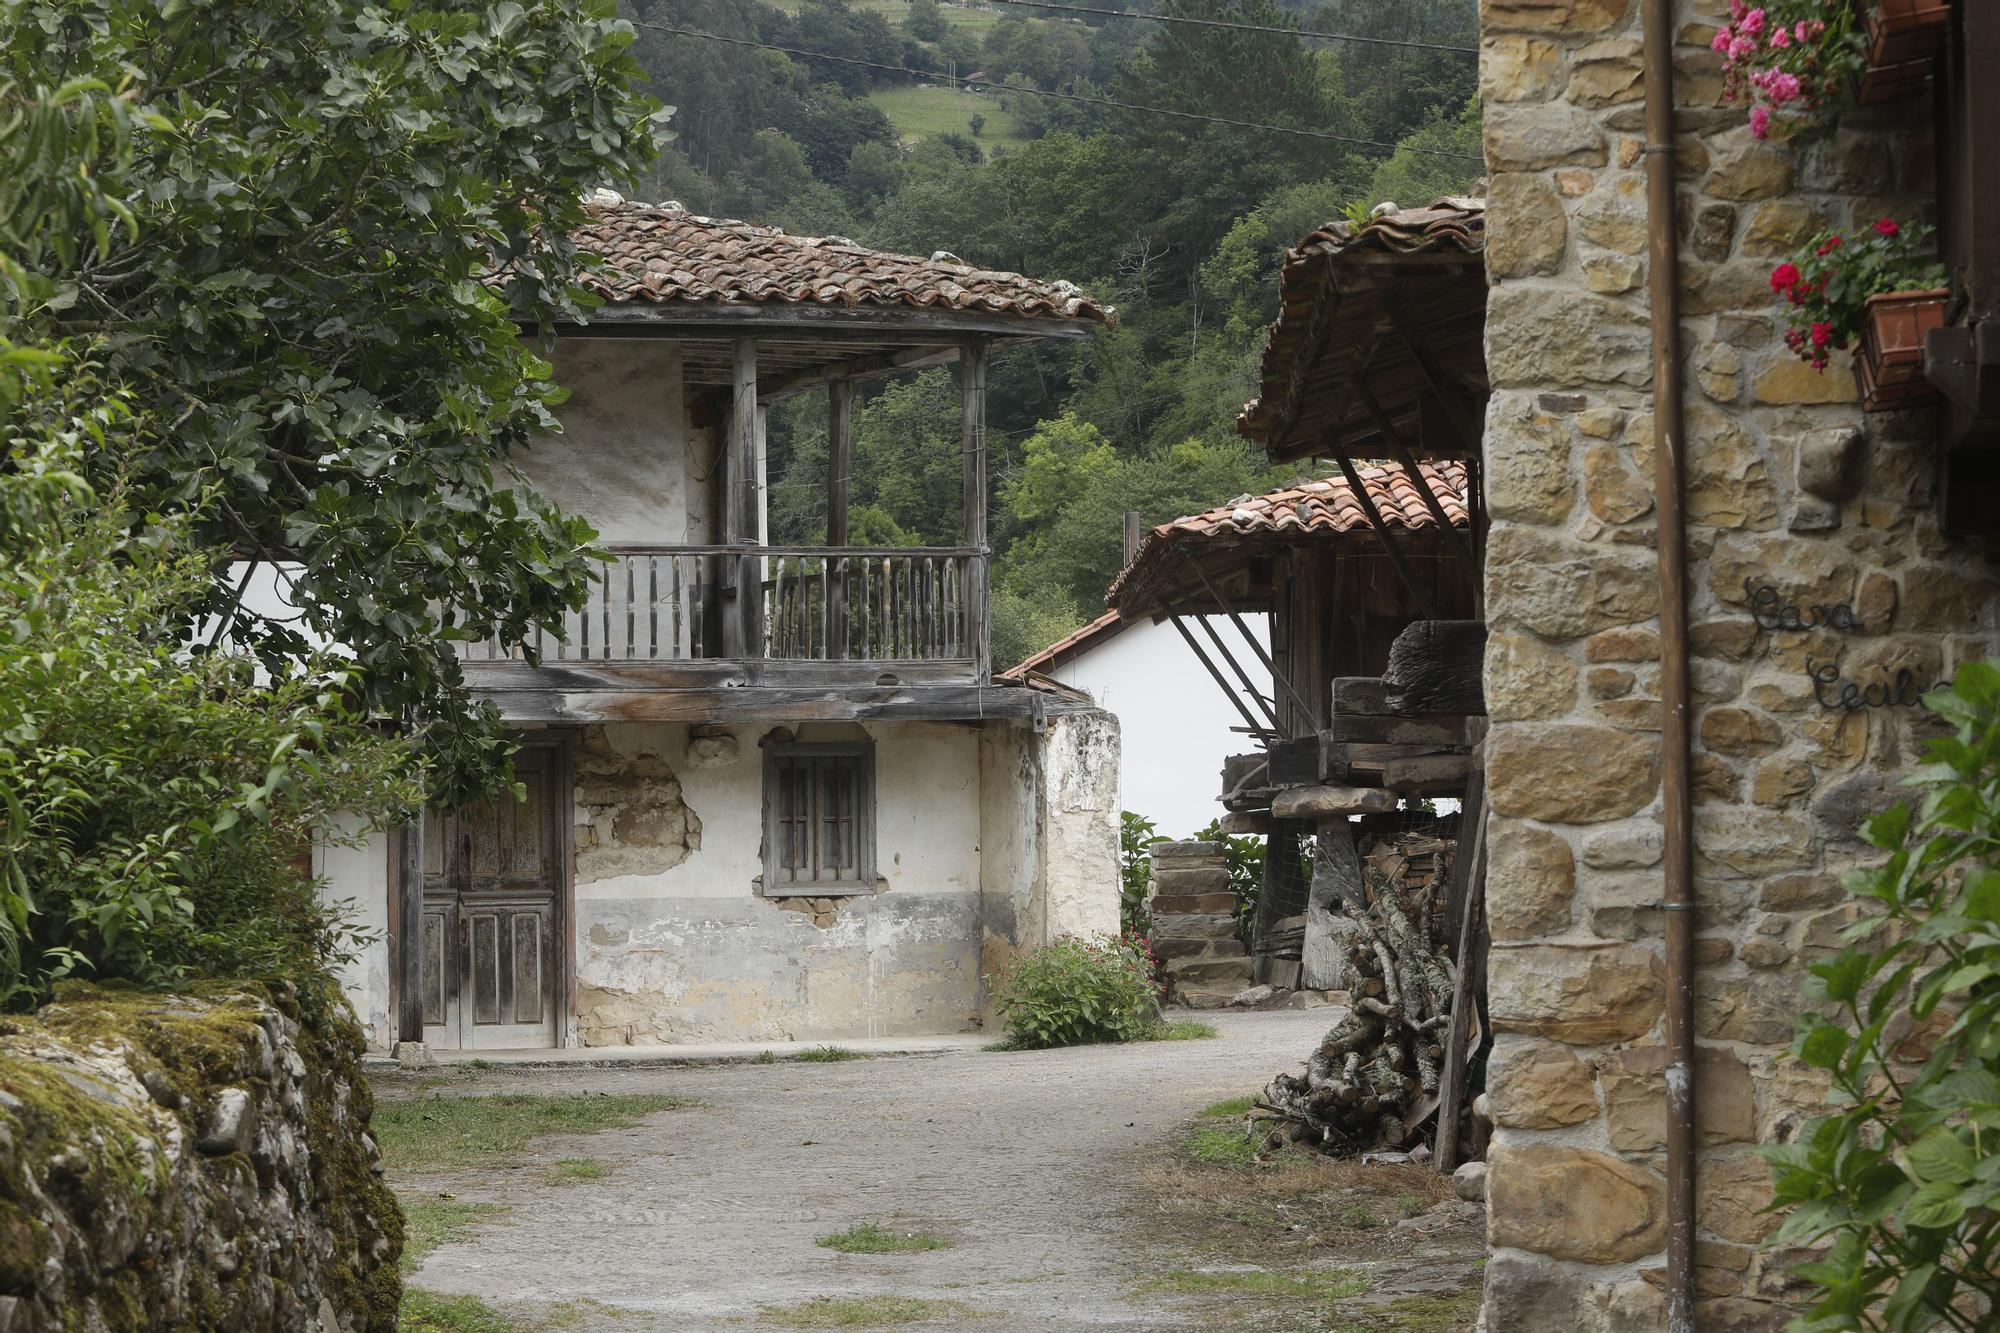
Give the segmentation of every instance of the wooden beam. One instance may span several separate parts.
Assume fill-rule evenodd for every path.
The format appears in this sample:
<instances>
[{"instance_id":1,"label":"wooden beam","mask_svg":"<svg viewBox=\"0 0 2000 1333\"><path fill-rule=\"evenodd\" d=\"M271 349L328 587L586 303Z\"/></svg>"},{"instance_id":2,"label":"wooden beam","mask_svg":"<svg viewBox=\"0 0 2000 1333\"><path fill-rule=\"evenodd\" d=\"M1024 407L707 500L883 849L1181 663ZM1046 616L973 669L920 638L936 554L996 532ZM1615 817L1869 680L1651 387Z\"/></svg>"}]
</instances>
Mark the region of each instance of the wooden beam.
<instances>
[{"instance_id":1,"label":"wooden beam","mask_svg":"<svg viewBox=\"0 0 2000 1333\"><path fill-rule=\"evenodd\" d=\"M828 423L829 439L826 482L827 544L831 547L846 547L849 540L850 480L852 462L853 388L850 379L838 378L828 385ZM837 660L846 658L848 637L846 563L828 560L829 580L826 590L828 655Z\"/></svg>"},{"instance_id":2,"label":"wooden beam","mask_svg":"<svg viewBox=\"0 0 2000 1333\"><path fill-rule=\"evenodd\" d=\"M1421 756L1393 759L1383 765L1383 788L1406 794L1448 794L1462 790L1470 779L1474 764L1471 754Z\"/></svg>"},{"instance_id":3,"label":"wooden beam","mask_svg":"<svg viewBox=\"0 0 2000 1333\"><path fill-rule=\"evenodd\" d=\"M1172 547L1184 567L1191 569L1217 606L1228 618L1254 652L1265 669L1271 673L1276 686L1282 686L1290 695L1294 704L1306 717L1312 727L1317 728L1319 720L1319 710L1300 697L1286 675L1278 671L1271 656L1249 631L1239 615L1228 603L1199 564L1188 557L1184 550L1177 545Z\"/></svg>"},{"instance_id":4,"label":"wooden beam","mask_svg":"<svg viewBox=\"0 0 2000 1333\"><path fill-rule=\"evenodd\" d=\"M988 530L986 409L988 346L982 341L967 346L957 365L961 393L962 507L965 544L978 552L967 564L964 594L967 620L972 639L972 653L982 682L991 676L991 632L988 598Z\"/></svg>"},{"instance_id":5,"label":"wooden beam","mask_svg":"<svg viewBox=\"0 0 2000 1333\"><path fill-rule=\"evenodd\" d=\"M397 1041L419 1043L424 1041L422 988L423 914L423 884L422 849L424 814L420 809L414 817L396 830L397 937L395 941Z\"/></svg>"},{"instance_id":6,"label":"wooden beam","mask_svg":"<svg viewBox=\"0 0 2000 1333\"><path fill-rule=\"evenodd\" d=\"M1271 806L1272 816L1277 819L1299 819L1318 820L1354 814L1390 813L1398 807L1398 800L1394 794L1383 789L1340 786L1308 786L1288 789L1274 795Z\"/></svg>"},{"instance_id":7,"label":"wooden beam","mask_svg":"<svg viewBox=\"0 0 2000 1333\"><path fill-rule=\"evenodd\" d=\"M1368 517L1383 548L1400 579L1425 618L1435 620L1437 613L1429 593L1423 589L1393 533L1389 531L1381 513L1351 460L1344 455L1336 455L1336 461L1356 498Z\"/></svg>"},{"instance_id":8,"label":"wooden beam","mask_svg":"<svg viewBox=\"0 0 2000 1333\"><path fill-rule=\"evenodd\" d=\"M1431 489L1419 464L1404 438L1372 392L1357 379L1352 386L1393 457L1405 470L1424 504L1441 530L1445 541L1469 567L1477 568L1477 558L1465 533L1452 521Z\"/></svg>"},{"instance_id":9,"label":"wooden beam","mask_svg":"<svg viewBox=\"0 0 2000 1333\"><path fill-rule=\"evenodd\" d=\"M837 361L766 380L760 389L760 398L766 403L839 382L867 380L952 362L958 359L961 350L956 346L941 347L924 346Z\"/></svg>"},{"instance_id":10,"label":"wooden beam","mask_svg":"<svg viewBox=\"0 0 2000 1333\"><path fill-rule=\"evenodd\" d=\"M755 543L760 519L757 488L757 442L758 386L757 347L755 338L737 338L732 345L732 393L729 426L727 485L724 518L724 542L735 546ZM743 657L762 654L762 561L754 555L723 556L735 603L725 611L723 630L724 656Z\"/></svg>"},{"instance_id":11,"label":"wooden beam","mask_svg":"<svg viewBox=\"0 0 2000 1333\"><path fill-rule=\"evenodd\" d=\"M1269 729L1261 726L1186 626L1179 615L1169 615L1169 619L1190 650L1205 668L1218 687L1230 701L1253 734L1263 736L1275 734Z\"/></svg>"},{"instance_id":12,"label":"wooden beam","mask_svg":"<svg viewBox=\"0 0 2000 1333\"><path fill-rule=\"evenodd\" d=\"M1417 330L1409 312L1393 299L1384 303L1392 325L1404 343L1425 382L1438 399L1468 455L1477 455L1481 449L1480 425L1466 417L1456 384L1442 368Z\"/></svg>"},{"instance_id":13,"label":"wooden beam","mask_svg":"<svg viewBox=\"0 0 2000 1333\"><path fill-rule=\"evenodd\" d=\"M1459 714L1436 713L1424 715L1335 716L1319 734L1323 743L1359 743L1459 747L1472 745L1476 739L1469 728L1469 718Z\"/></svg>"},{"instance_id":14,"label":"wooden beam","mask_svg":"<svg viewBox=\"0 0 2000 1333\"><path fill-rule=\"evenodd\" d=\"M884 333L902 333L932 344L981 338L1070 340L1092 336L1106 328L1103 322L1089 319L1023 316L933 308L877 306L824 306L806 303L778 302L756 306L737 303L719 307L680 303L653 306L630 302L598 308L586 323L558 323L557 329L561 337L677 336L706 338L767 337L785 330L811 329L814 338L830 342L842 339L882 341Z\"/></svg>"},{"instance_id":15,"label":"wooden beam","mask_svg":"<svg viewBox=\"0 0 2000 1333\"><path fill-rule=\"evenodd\" d=\"M1039 712L1050 717L1092 710L1088 702L1025 687L966 685L853 686L754 686L713 690L591 690L568 692L533 691L481 693L498 707L504 719L513 724L578 725L605 722L695 722L744 723L766 721L922 720L935 721L1031 718Z\"/></svg>"}]
</instances>

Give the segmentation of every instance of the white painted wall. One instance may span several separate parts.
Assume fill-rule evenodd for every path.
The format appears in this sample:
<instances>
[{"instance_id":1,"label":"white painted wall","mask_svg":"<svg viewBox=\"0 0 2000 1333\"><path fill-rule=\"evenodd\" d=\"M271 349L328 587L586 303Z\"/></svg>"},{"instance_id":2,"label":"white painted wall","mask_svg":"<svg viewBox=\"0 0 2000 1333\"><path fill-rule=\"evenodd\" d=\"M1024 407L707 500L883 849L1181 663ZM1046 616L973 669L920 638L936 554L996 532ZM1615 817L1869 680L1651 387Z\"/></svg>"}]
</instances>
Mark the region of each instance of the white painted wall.
<instances>
[{"instance_id":1,"label":"white painted wall","mask_svg":"<svg viewBox=\"0 0 2000 1333\"><path fill-rule=\"evenodd\" d=\"M392 961L388 931L388 877L392 841L387 833L376 833L350 845L351 824L315 840L312 870L324 880L323 899L341 908L347 921L370 937L355 960L338 969L338 977L372 1049L387 1049L394 1041L394 1017L389 1008Z\"/></svg>"},{"instance_id":2,"label":"white painted wall","mask_svg":"<svg viewBox=\"0 0 2000 1333\"><path fill-rule=\"evenodd\" d=\"M1154 820L1161 835L1182 839L1220 816L1220 772L1225 756L1254 750L1255 742L1230 728L1244 721L1171 624L1139 621L1047 675L1087 693L1101 707L1118 717L1122 733L1121 783L1123 808ZM1207 618L1254 681L1267 688L1271 677L1226 617ZM1268 623L1263 615L1245 616L1245 625L1268 652ZM1214 657L1213 646L1190 619L1188 625ZM1234 677L1225 663L1217 662L1226 675Z\"/></svg>"}]
</instances>

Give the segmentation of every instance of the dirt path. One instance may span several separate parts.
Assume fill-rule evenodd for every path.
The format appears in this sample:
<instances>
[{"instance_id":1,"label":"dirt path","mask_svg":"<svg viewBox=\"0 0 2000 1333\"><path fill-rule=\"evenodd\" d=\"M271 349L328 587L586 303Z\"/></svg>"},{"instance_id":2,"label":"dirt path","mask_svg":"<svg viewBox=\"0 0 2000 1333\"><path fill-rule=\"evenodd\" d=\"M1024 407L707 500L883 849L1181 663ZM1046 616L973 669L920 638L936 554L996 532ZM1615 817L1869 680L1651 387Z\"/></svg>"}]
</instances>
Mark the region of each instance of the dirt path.
<instances>
[{"instance_id":1,"label":"dirt path","mask_svg":"<svg viewBox=\"0 0 2000 1333\"><path fill-rule=\"evenodd\" d=\"M1237 1204L1160 1173L1162 1158L1202 1107L1259 1089L1272 1073L1300 1062L1326 1024L1324 1011L1220 1015L1221 1039L1030 1053L984 1052L816 1064L784 1063L657 1069L488 1070L454 1076L444 1093L663 1093L698 1099L701 1108L654 1114L632 1129L533 1140L515 1169L396 1181L414 1197L441 1192L503 1208L468 1241L444 1245L427 1256L413 1281L436 1293L477 1295L525 1328L704 1330L777 1324L781 1309L817 1298L899 1297L958 1302L983 1333L1072 1329L1182 1330L1230 1327L1242 1295L1228 1280L1259 1217L1295 1240L1301 1228L1282 1207L1236 1217ZM817 1237L867 1222L940 1236L950 1247L911 1254L842 1254L815 1244ZM1460 1216L1425 1272L1429 1284L1447 1257L1460 1287L1478 1251ZM547 1183L555 1161L592 1157L609 1174L557 1187ZM1386 1235L1353 1236L1356 1261L1377 1269ZM1369 1322L1315 1318L1299 1328L1451 1327ZM395 1075L377 1085L384 1099L410 1095L412 1084ZM1196 1272L1207 1265L1225 1274L1217 1291ZM1435 1243L1412 1232L1394 1250Z\"/></svg>"}]
</instances>

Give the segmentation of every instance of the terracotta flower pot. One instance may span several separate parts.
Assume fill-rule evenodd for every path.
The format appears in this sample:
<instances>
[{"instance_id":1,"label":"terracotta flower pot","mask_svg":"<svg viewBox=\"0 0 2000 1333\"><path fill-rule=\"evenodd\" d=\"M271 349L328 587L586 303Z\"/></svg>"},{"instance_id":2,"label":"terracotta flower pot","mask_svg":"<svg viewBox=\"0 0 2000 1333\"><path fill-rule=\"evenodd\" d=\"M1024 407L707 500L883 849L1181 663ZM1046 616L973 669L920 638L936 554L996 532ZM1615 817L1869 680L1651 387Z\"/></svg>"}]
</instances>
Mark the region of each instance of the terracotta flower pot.
<instances>
[{"instance_id":1,"label":"terracotta flower pot","mask_svg":"<svg viewBox=\"0 0 2000 1333\"><path fill-rule=\"evenodd\" d=\"M1950 295L1946 288L1920 291L1885 293L1870 297L1854 368L1866 411L1884 411L1923 403L1936 397L1936 390L1923 376L1924 340L1929 330L1943 326Z\"/></svg>"},{"instance_id":2,"label":"terracotta flower pot","mask_svg":"<svg viewBox=\"0 0 2000 1333\"><path fill-rule=\"evenodd\" d=\"M1860 79L1855 100L1864 104L1891 100L1921 91L1931 77L1934 59L1941 53L1949 28L1950 0L1882 0L1865 16L1868 41L1867 66Z\"/></svg>"}]
</instances>

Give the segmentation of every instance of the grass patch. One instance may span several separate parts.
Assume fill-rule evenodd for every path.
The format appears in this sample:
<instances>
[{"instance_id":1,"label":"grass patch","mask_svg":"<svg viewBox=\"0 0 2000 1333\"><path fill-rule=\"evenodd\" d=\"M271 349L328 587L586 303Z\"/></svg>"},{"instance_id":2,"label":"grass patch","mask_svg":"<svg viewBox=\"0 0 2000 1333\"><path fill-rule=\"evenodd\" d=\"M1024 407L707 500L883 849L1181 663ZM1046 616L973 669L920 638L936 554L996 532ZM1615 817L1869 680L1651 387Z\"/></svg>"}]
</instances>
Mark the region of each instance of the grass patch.
<instances>
[{"instance_id":1,"label":"grass patch","mask_svg":"<svg viewBox=\"0 0 2000 1333\"><path fill-rule=\"evenodd\" d=\"M779 1059L775 1051L766 1048L750 1063L761 1065L770 1065L778 1063Z\"/></svg>"},{"instance_id":2,"label":"grass patch","mask_svg":"<svg viewBox=\"0 0 2000 1333\"><path fill-rule=\"evenodd\" d=\"M1218 1102L1202 1110L1198 1115L1202 1118L1234 1118L1246 1114L1255 1107L1258 1099L1254 1096L1243 1096Z\"/></svg>"},{"instance_id":3,"label":"grass patch","mask_svg":"<svg viewBox=\"0 0 2000 1333\"><path fill-rule=\"evenodd\" d=\"M425 1255L443 1245L472 1239L478 1219L507 1212L503 1206L481 1203L463 1203L436 1199L399 1197L398 1202L405 1218L405 1242L400 1265L405 1273L412 1271Z\"/></svg>"},{"instance_id":4,"label":"grass patch","mask_svg":"<svg viewBox=\"0 0 2000 1333\"><path fill-rule=\"evenodd\" d=\"M817 1245L844 1253L863 1253L868 1254L924 1252L948 1248L949 1242L928 1232L918 1231L898 1231L873 1223L861 1223L844 1231L818 1237Z\"/></svg>"},{"instance_id":5,"label":"grass patch","mask_svg":"<svg viewBox=\"0 0 2000 1333\"><path fill-rule=\"evenodd\" d=\"M1251 1298L1320 1303L1368 1293L1371 1284L1352 1270L1340 1269L1279 1272L1264 1270L1210 1272L1183 1269L1171 1271L1141 1283L1141 1291L1189 1296L1208 1295L1233 1295Z\"/></svg>"},{"instance_id":6,"label":"grass patch","mask_svg":"<svg viewBox=\"0 0 2000 1333\"><path fill-rule=\"evenodd\" d=\"M599 1160L585 1157L561 1159L552 1164L550 1171L552 1183L574 1183L598 1180L608 1177L611 1173L610 1168Z\"/></svg>"},{"instance_id":7,"label":"grass patch","mask_svg":"<svg viewBox=\"0 0 2000 1333\"><path fill-rule=\"evenodd\" d=\"M863 1053L847 1048L830 1045L823 1045L803 1050L789 1057L792 1062L817 1063L831 1063L867 1059Z\"/></svg>"},{"instance_id":8,"label":"grass patch","mask_svg":"<svg viewBox=\"0 0 2000 1333\"><path fill-rule=\"evenodd\" d=\"M1330 1333L1459 1333L1476 1325L1482 1298L1481 1288L1476 1285L1454 1293L1414 1293L1368 1307L1366 1322L1337 1324Z\"/></svg>"},{"instance_id":9,"label":"grass patch","mask_svg":"<svg viewBox=\"0 0 2000 1333\"><path fill-rule=\"evenodd\" d=\"M1209 1039L1220 1037L1219 1031L1213 1024L1200 1020L1179 1020L1160 1024L1154 1028L1147 1038L1152 1041L1179 1041Z\"/></svg>"},{"instance_id":10,"label":"grass patch","mask_svg":"<svg viewBox=\"0 0 2000 1333\"><path fill-rule=\"evenodd\" d=\"M979 1312L959 1301L893 1296L873 1296L854 1298L818 1297L791 1305L760 1307L760 1320L765 1323L792 1328L861 1328L919 1324L981 1317Z\"/></svg>"},{"instance_id":11,"label":"grass patch","mask_svg":"<svg viewBox=\"0 0 2000 1333\"><path fill-rule=\"evenodd\" d=\"M475 1296L446 1296L406 1286L401 1302L399 1327L402 1333L519 1333L519 1326Z\"/></svg>"},{"instance_id":12,"label":"grass patch","mask_svg":"<svg viewBox=\"0 0 2000 1333\"><path fill-rule=\"evenodd\" d=\"M692 1099L655 1094L563 1095L502 1094L490 1096L449 1097L438 1095L377 1104L371 1123L388 1165L393 1170L421 1171L480 1166L513 1156L534 1136L549 1134L585 1134L630 1127L645 1115L700 1105Z\"/></svg>"},{"instance_id":13,"label":"grass patch","mask_svg":"<svg viewBox=\"0 0 2000 1333\"><path fill-rule=\"evenodd\" d=\"M1371 1230L1381 1225L1381 1221L1373 1213L1358 1205L1343 1210L1338 1217L1340 1225L1355 1230Z\"/></svg>"},{"instance_id":14,"label":"grass patch","mask_svg":"<svg viewBox=\"0 0 2000 1333\"><path fill-rule=\"evenodd\" d=\"M947 86L907 86L875 89L867 98L889 118L900 139L919 140L954 132L971 138L970 119L976 115L983 117L982 132L975 140L987 153L997 146L1008 146L1028 142L1011 105L1014 97L1027 94L1008 93L1009 109L1001 109L1001 94L973 94Z\"/></svg>"},{"instance_id":15,"label":"grass patch","mask_svg":"<svg viewBox=\"0 0 2000 1333\"><path fill-rule=\"evenodd\" d=\"M1241 1169L1253 1166L1256 1161L1256 1146L1240 1126L1197 1123L1191 1128L1185 1141L1184 1154L1191 1161L1205 1166Z\"/></svg>"}]
</instances>

